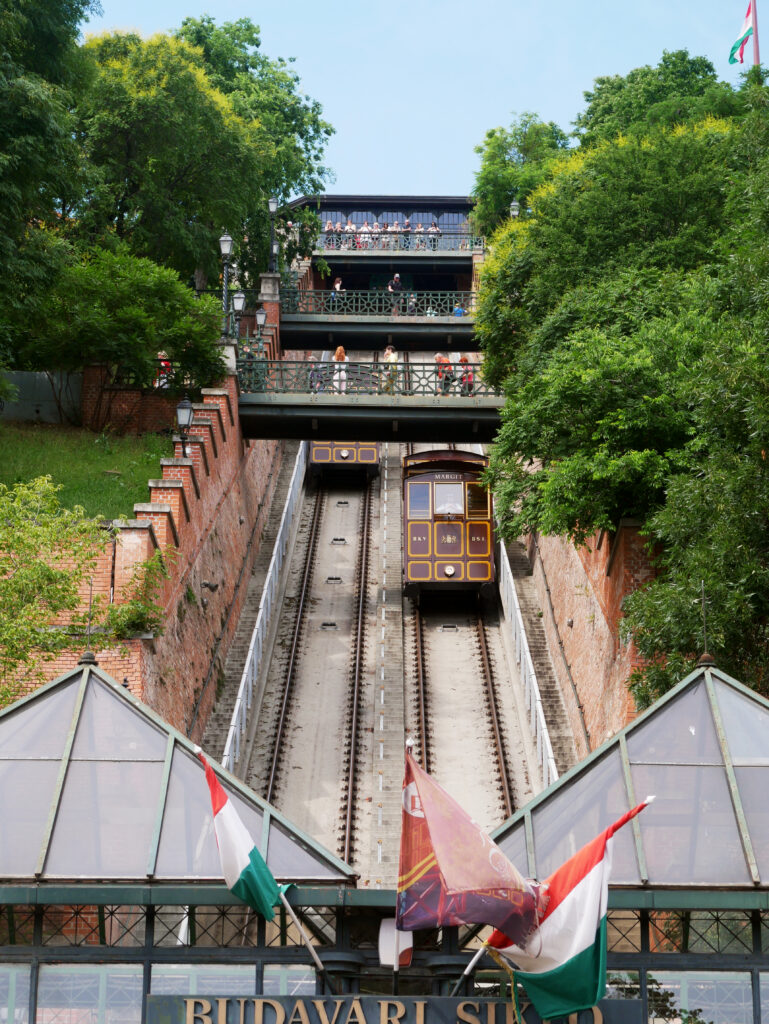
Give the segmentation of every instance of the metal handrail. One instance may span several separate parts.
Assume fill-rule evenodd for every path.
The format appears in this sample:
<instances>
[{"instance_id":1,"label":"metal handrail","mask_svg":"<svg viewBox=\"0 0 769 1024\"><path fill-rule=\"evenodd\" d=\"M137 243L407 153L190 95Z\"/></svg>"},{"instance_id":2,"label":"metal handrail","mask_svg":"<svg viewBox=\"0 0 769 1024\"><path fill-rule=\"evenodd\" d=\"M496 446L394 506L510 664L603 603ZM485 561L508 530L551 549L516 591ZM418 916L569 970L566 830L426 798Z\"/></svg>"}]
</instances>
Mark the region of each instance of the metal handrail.
<instances>
[{"instance_id":1,"label":"metal handrail","mask_svg":"<svg viewBox=\"0 0 769 1024\"><path fill-rule=\"evenodd\" d=\"M539 688L510 564L504 544L499 544L498 577L500 595L506 618L511 626L515 648L516 660L523 685L528 719L536 747L538 762L541 768L543 784L545 788L557 779L558 775Z\"/></svg>"},{"instance_id":2,"label":"metal handrail","mask_svg":"<svg viewBox=\"0 0 769 1024\"><path fill-rule=\"evenodd\" d=\"M285 314L423 317L429 319L440 317L455 317L459 319L473 317L478 293L474 291L418 291L405 289L395 292L384 290L342 290L326 289L318 290L286 288L281 291L281 312Z\"/></svg>"},{"instance_id":3,"label":"metal handrail","mask_svg":"<svg viewBox=\"0 0 769 1024\"><path fill-rule=\"evenodd\" d=\"M454 398L499 397L503 392L483 379L483 363L434 363L408 363L408 367L400 363L267 360L241 354L236 364L241 394L334 394L343 402L346 396L371 395L395 396L432 395L449 395Z\"/></svg>"},{"instance_id":4,"label":"metal handrail","mask_svg":"<svg viewBox=\"0 0 769 1024\"><path fill-rule=\"evenodd\" d=\"M298 452L271 559L266 576L262 595L241 679L221 762L229 771L233 771L240 755L241 742L248 725L247 715L252 703L255 684L258 677L271 617L276 603L281 571L288 547L294 515L302 491L309 443L302 441Z\"/></svg>"},{"instance_id":5,"label":"metal handrail","mask_svg":"<svg viewBox=\"0 0 769 1024\"><path fill-rule=\"evenodd\" d=\"M385 231L361 230L361 225L356 225L354 230L349 230L344 226L340 229L324 230L320 233L314 247L315 252L337 251L374 252L387 250L435 252L436 251L483 251L485 247L485 238L481 235L466 231L446 231L430 232L429 227L425 228L420 232L414 225L410 232L399 231Z\"/></svg>"}]
</instances>

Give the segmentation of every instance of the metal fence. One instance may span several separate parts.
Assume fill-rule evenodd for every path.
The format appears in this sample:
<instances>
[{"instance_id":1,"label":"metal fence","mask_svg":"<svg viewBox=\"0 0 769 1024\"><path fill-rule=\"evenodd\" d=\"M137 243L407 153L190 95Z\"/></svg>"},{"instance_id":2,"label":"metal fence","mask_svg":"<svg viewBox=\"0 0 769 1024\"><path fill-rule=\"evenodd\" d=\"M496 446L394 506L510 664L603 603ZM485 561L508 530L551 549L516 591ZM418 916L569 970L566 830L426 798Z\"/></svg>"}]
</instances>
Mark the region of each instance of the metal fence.
<instances>
[{"instance_id":1,"label":"metal fence","mask_svg":"<svg viewBox=\"0 0 769 1024\"><path fill-rule=\"evenodd\" d=\"M529 648L522 616L512 573L504 544L499 543L500 555L498 565L498 577L500 596L507 620L511 625L515 649L516 660L524 690L527 714L531 731L535 742L538 762L542 772L542 780L545 788L558 778L558 774L552 748L535 671Z\"/></svg>"},{"instance_id":2,"label":"metal fence","mask_svg":"<svg viewBox=\"0 0 769 1024\"><path fill-rule=\"evenodd\" d=\"M390 250L419 252L472 251L484 251L485 241L483 236L464 231L456 232L431 232L428 226L420 231L415 225L409 233L402 230L394 231L375 231L370 228L361 231L361 226L356 226L354 230L341 229L325 230L319 236L314 247L316 252L340 251L373 252Z\"/></svg>"},{"instance_id":3,"label":"metal fence","mask_svg":"<svg viewBox=\"0 0 769 1024\"><path fill-rule=\"evenodd\" d=\"M385 290L302 290L285 288L281 294L281 309L283 314L379 316L399 316L433 318L438 317L472 317L476 306L477 293L473 291L412 291L404 290L391 293Z\"/></svg>"},{"instance_id":4,"label":"metal fence","mask_svg":"<svg viewBox=\"0 0 769 1024\"><path fill-rule=\"evenodd\" d=\"M251 707L272 613L275 607L281 571L288 547L294 515L301 496L307 459L308 443L302 441L296 460L262 595L241 679L221 762L224 767L233 772L240 755L241 742L248 726L248 712Z\"/></svg>"},{"instance_id":5,"label":"metal fence","mask_svg":"<svg viewBox=\"0 0 769 1024\"><path fill-rule=\"evenodd\" d=\"M483 380L483 363L396 363L268 360L241 356L236 363L241 393L325 394L350 395L451 395L457 397L496 397L502 395L502 391Z\"/></svg>"}]
</instances>

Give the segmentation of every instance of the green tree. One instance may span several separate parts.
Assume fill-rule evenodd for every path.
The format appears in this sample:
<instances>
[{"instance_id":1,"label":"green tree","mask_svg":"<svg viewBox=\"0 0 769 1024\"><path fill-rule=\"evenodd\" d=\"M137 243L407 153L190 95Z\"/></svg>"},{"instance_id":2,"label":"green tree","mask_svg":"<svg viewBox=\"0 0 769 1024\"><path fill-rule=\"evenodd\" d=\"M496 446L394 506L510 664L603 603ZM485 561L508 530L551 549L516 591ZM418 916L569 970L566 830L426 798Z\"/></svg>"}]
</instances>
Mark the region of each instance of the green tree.
<instances>
[{"instance_id":1,"label":"green tree","mask_svg":"<svg viewBox=\"0 0 769 1024\"><path fill-rule=\"evenodd\" d=\"M644 134L655 125L672 126L676 124L701 120L708 115L727 117L741 112L742 98L726 83L718 81L712 63L704 57L691 57L687 50L663 51L663 56L657 67L645 66L634 69L625 76L603 76L596 79L593 90L583 93L588 106L575 120L576 134L582 145L594 145L628 132Z\"/></svg>"},{"instance_id":2,"label":"green tree","mask_svg":"<svg viewBox=\"0 0 769 1024\"><path fill-rule=\"evenodd\" d=\"M47 293L32 341L23 354L23 365L30 369L73 371L92 364L109 364L143 387L151 385L157 373L157 353L163 349L176 369L180 386L194 390L217 383L223 375L224 367L219 340L222 309L212 297L196 298L173 271L129 253L124 246L114 252L95 248L69 260Z\"/></svg>"},{"instance_id":3,"label":"green tree","mask_svg":"<svg viewBox=\"0 0 769 1024\"><path fill-rule=\"evenodd\" d=\"M291 67L293 61L269 58L262 52L259 29L248 17L217 26L209 15L198 18L186 18L176 35L188 43L202 50L207 74L213 85L227 96L233 108L246 123L255 127L267 141L270 155L263 165L260 188L246 214L238 242L239 275L245 283L254 285L257 272L265 269L269 253L269 221L267 215L267 199L272 194L284 203L294 194L314 195L324 191L330 175L323 163L323 154L333 129L323 118L321 105L302 92L300 76ZM287 234L288 251L282 251L286 265L294 255L306 255L320 228L320 222L308 209L292 212L295 229L309 220L307 232L296 230Z\"/></svg>"},{"instance_id":4,"label":"green tree","mask_svg":"<svg viewBox=\"0 0 769 1024\"><path fill-rule=\"evenodd\" d=\"M568 136L553 122L542 122L535 113L525 112L507 128L500 127L487 131L483 143L474 150L481 156L481 165L476 177L473 193L475 204L472 218L479 233L489 234L507 217L513 199L524 207L530 194L547 176L549 163L568 146Z\"/></svg>"},{"instance_id":5,"label":"green tree","mask_svg":"<svg viewBox=\"0 0 769 1024\"><path fill-rule=\"evenodd\" d=\"M97 556L106 535L96 521L87 519L81 508L67 510L60 506L51 477L42 477L10 489L0 484L0 706L12 702L27 685L40 682L43 663L63 651L84 649L84 622L77 614L80 603L80 592L95 569ZM63 615L70 618L72 628L53 628Z\"/></svg>"},{"instance_id":6,"label":"green tree","mask_svg":"<svg viewBox=\"0 0 769 1024\"><path fill-rule=\"evenodd\" d=\"M79 132L92 180L84 201L76 211L78 233L108 246L112 236L125 241L136 254L173 268L187 281L197 270L210 274L218 271L218 239L223 226L243 222L257 195L263 194L264 168L272 156L270 143L255 125L239 116L226 96L213 86L206 72L202 52L179 39L158 35L145 41L134 35L114 34L88 40L84 49L91 63L91 79L79 98L77 109Z\"/></svg>"}]
</instances>

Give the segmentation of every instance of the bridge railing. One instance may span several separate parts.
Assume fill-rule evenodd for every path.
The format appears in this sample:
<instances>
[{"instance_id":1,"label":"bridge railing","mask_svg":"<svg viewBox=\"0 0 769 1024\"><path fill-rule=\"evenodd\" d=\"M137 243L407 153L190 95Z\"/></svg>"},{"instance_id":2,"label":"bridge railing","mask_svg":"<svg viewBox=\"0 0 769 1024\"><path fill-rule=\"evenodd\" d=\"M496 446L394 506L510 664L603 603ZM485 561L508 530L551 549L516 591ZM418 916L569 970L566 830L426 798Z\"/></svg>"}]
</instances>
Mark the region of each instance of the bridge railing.
<instances>
[{"instance_id":1,"label":"bridge railing","mask_svg":"<svg viewBox=\"0 0 769 1024\"><path fill-rule=\"evenodd\" d=\"M310 361L269 360L241 354L237 366L241 394L271 393L286 394L337 394L342 401L344 396L369 395L449 395L466 398L500 396L503 392L483 379L483 363L461 363L452 360L448 372L445 364L427 363L406 363Z\"/></svg>"},{"instance_id":2,"label":"bridge railing","mask_svg":"<svg viewBox=\"0 0 769 1024\"><path fill-rule=\"evenodd\" d=\"M283 289L281 293L281 309L283 314L421 317L425 318L448 317L464 318L473 316L476 305L477 293L473 291L411 291L405 290L391 293L385 290L350 290L336 291L332 289L313 290Z\"/></svg>"},{"instance_id":3,"label":"bridge railing","mask_svg":"<svg viewBox=\"0 0 769 1024\"><path fill-rule=\"evenodd\" d=\"M449 231L431 232L425 227L421 233L414 226L410 232L398 231L375 232L370 229L363 231L357 226L350 232L346 228L322 232L315 243L315 251L319 253L331 251L345 251L358 253L375 252L391 250L429 253L435 252L484 251L485 241L483 236L464 231L451 232Z\"/></svg>"},{"instance_id":4,"label":"bridge railing","mask_svg":"<svg viewBox=\"0 0 769 1024\"><path fill-rule=\"evenodd\" d=\"M558 778L558 774L540 693L512 573L504 544L500 543L499 548L498 578L501 600L507 620L511 625L518 668L524 691L527 714L531 731L536 747L537 758L542 774L542 780L545 788Z\"/></svg>"},{"instance_id":5,"label":"bridge railing","mask_svg":"<svg viewBox=\"0 0 769 1024\"><path fill-rule=\"evenodd\" d=\"M288 547L294 515L301 496L307 459L308 445L306 441L301 443L295 464L262 595L239 687L221 762L229 771L233 771L240 755L242 740L248 726L248 713L253 702L254 690L260 668L271 618L276 602L281 571Z\"/></svg>"}]
</instances>

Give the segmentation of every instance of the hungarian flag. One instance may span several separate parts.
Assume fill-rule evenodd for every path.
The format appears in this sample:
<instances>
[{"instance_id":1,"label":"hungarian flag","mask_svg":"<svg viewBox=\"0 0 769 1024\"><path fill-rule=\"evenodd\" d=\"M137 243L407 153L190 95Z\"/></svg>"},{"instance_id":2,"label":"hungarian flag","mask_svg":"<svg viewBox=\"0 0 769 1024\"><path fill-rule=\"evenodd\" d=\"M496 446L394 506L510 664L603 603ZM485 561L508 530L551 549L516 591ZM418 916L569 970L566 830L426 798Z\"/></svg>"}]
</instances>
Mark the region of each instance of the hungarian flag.
<instances>
[{"instance_id":1,"label":"hungarian flag","mask_svg":"<svg viewBox=\"0 0 769 1024\"><path fill-rule=\"evenodd\" d=\"M741 30L740 35L731 48L729 59L729 64L744 63L744 51L749 40L753 34L754 30L753 21L753 0L751 1L748 6L743 26Z\"/></svg>"},{"instance_id":2,"label":"hungarian flag","mask_svg":"<svg viewBox=\"0 0 769 1024\"><path fill-rule=\"evenodd\" d=\"M221 862L223 876L229 889L240 899L270 921L274 916L273 908L279 898L280 889L230 800L203 754L199 752L198 756L203 764L211 798L215 833Z\"/></svg>"},{"instance_id":3,"label":"hungarian flag","mask_svg":"<svg viewBox=\"0 0 769 1024\"><path fill-rule=\"evenodd\" d=\"M498 847L446 792L431 779L407 752L403 789L402 830L396 916L398 930L409 931L440 926L478 923L495 925L518 942L523 942L537 924L537 896L535 890L518 872Z\"/></svg>"},{"instance_id":4,"label":"hungarian flag","mask_svg":"<svg viewBox=\"0 0 769 1024\"><path fill-rule=\"evenodd\" d=\"M654 799L648 798L583 847L552 874L544 883L546 908L538 928L526 943L520 944L501 930L495 931L486 942L489 949L514 963L516 980L522 981L529 998L542 1019L565 1016L593 1006L605 995L606 965L606 923L609 879L614 834Z\"/></svg>"}]
</instances>

